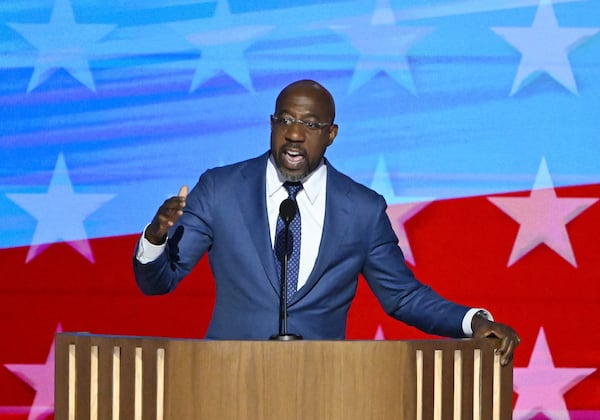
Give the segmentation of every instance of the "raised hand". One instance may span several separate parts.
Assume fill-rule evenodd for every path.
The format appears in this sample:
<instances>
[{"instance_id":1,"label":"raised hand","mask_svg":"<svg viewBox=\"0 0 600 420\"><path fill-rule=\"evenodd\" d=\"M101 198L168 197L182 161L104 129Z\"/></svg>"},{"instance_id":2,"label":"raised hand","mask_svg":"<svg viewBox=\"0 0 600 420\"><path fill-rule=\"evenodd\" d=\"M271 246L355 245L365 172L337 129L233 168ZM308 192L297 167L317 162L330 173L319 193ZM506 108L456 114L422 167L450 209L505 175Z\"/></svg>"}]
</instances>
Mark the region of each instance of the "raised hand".
<instances>
[{"instance_id":1,"label":"raised hand","mask_svg":"<svg viewBox=\"0 0 600 420\"><path fill-rule=\"evenodd\" d=\"M183 209L186 204L186 200L188 193L188 186L184 185L180 189L177 196L174 196L168 199L161 205L149 226L146 228L145 237L150 243L157 245L164 243L166 239L168 229L175 224L175 223L183 213Z\"/></svg>"}]
</instances>

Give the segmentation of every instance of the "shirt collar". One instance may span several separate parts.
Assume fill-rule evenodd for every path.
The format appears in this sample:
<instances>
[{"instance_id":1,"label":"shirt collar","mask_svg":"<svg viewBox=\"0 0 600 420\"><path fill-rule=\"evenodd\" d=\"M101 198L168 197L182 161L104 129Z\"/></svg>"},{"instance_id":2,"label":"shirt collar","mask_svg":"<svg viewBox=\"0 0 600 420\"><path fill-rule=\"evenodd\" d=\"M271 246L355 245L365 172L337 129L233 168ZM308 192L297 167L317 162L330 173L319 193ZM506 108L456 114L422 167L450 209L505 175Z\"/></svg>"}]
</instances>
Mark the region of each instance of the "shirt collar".
<instances>
[{"instance_id":1,"label":"shirt collar","mask_svg":"<svg viewBox=\"0 0 600 420\"><path fill-rule=\"evenodd\" d=\"M312 205L318 197L320 192L324 191L326 183L327 167L323 158L316 169L303 179L301 180L305 193ZM271 197L283 187L283 183L286 181L277 168L273 155L270 153L267 165L266 176L266 185L268 197Z\"/></svg>"}]
</instances>

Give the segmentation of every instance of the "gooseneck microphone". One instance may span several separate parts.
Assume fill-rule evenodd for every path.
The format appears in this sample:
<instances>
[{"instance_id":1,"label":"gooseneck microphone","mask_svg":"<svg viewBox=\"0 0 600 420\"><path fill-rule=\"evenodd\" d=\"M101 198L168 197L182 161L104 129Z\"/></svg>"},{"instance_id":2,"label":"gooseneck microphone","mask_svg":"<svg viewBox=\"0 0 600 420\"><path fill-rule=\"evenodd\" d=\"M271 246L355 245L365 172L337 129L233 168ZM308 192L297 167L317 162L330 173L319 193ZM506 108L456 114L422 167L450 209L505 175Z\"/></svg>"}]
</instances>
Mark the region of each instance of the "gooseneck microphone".
<instances>
[{"instance_id":1,"label":"gooseneck microphone","mask_svg":"<svg viewBox=\"0 0 600 420\"><path fill-rule=\"evenodd\" d=\"M294 200L287 198L280 203L279 214L284 223L284 235L285 251L283 255L282 270L282 275L280 281L280 296L279 333L271 336L271 340L289 341L303 339L301 335L288 333L287 327L288 310L287 303L288 281L288 261L290 252L289 245L289 230L290 223L294 218L298 210L298 206Z\"/></svg>"}]
</instances>

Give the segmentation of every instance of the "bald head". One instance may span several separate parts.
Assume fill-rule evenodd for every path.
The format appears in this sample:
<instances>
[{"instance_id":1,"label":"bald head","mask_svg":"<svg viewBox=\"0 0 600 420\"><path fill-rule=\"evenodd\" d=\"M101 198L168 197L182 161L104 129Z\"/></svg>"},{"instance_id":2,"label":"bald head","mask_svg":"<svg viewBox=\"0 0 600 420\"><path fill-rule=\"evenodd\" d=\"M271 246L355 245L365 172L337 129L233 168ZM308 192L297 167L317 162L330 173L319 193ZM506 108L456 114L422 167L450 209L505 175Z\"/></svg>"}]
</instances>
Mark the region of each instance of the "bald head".
<instances>
[{"instance_id":1,"label":"bald head","mask_svg":"<svg viewBox=\"0 0 600 420\"><path fill-rule=\"evenodd\" d=\"M332 95L328 90L316 81L307 79L296 81L286 86L279 94L276 101L276 115L278 109L281 109L281 106L284 99L290 96L313 96L319 103L327 113L327 118L329 123L333 123L335 118L335 103Z\"/></svg>"}]
</instances>

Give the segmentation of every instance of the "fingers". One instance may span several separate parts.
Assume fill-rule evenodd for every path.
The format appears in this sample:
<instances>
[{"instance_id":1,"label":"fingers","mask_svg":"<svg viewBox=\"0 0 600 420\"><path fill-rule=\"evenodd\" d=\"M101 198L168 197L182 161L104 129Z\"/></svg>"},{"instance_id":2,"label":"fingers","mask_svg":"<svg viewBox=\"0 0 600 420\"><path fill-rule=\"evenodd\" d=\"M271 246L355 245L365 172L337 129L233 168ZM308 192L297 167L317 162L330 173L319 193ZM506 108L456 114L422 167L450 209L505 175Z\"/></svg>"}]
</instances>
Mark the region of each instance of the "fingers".
<instances>
[{"instance_id":1,"label":"fingers","mask_svg":"<svg viewBox=\"0 0 600 420\"><path fill-rule=\"evenodd\" d=\"M189 190L188 185L183 185L179 190L177 196L172 197L164 202L159 211L166 219L169 223L169 226L172 226L177 219L182 215L184 206L186 205L186 200Z\"/></svg>"},{"instance_id":2,"label":"fingers","mask_svg":"<svg viewBox=\"0 0 600 420\"><path fill-rule=\"evenodd\" d=\"M154 227L157 231L157 234L165 234L168 229L176 223L179 218L183 213L183 209L185 206L185 202L188 192L188 188L186 184L179 189L178 194L166 200L158 210L154 219Z\"/></svg>"},{"instance_id":3,"label":"fingers","mask_svg":"<svg viewBox=\"0 0 600 420\"><path fill-rule=\"evenodd\" d=\"M189 189L187 185L183 185L180 189L178 193L178 196L184 198L184 200L187 196L189 191Z\"/></svg>"},{"instance_id":4,"label":"fingers","mask_svg":"<svg viewBox=\"0 0 600 420\"><path fill-rule=\"evenodd\" d=\"M187 187L183 186L180 190L178 196L171 197L170 199L166 200L160 208L157 215L162 226L166 225L171 228L183 213L183 209L186 205Z\"/></svg>"},{"instance_id":5,"label":"fingers","mask_svg":"<svg viewBox=\"0 0 600 420\"><path fill-rule=\"evenodd\" d=\"M186 204L186 200L189 190L187 185L183 185L180 189L177 196L174 196L164 201L158 210L153 220L150 225L146 230L148 239L153 243L162 243L167 234L168 229L175 224L183 213L183 209Z\"/></svg>"},{"instance_id":6,"label":"fingers","mask_svg":"<svg viewBox=\"0 0 600 420\"><path fill-rule=\"evenodd\" d=\"M502 366L507 366L512 360L514 356L514 352L516 348L520 343L520 339L517 335L512 337L506 337L502 340L500 348L496 352L501 355L500 361Z\"/></svg>"},{"instance_id":7,"label":"fingers","mask_svg":"<svg viewBox=\"0 0 600 420\"><path fill-rule=\"evenodd\" d=\"M504 337L501 341L501 345L496 351L496 353L501 355L500 362L502 366L508 365L512 359L514 350L514 344L512 340L508 337Z\"/></svg>"},{"instance_id":8,"label":"fingers","mask_svg":"<svg viewBox=\"0 0 600 420\"><path fill-rule=\"evenodd\" d=\"M516 347L518 346L521 340L514 330L510 329L501 337L501 344L496 353L501 355L500 361L502 366L506 366L512 361Z\"/></svg>"},{"instance_id":9,"label":"fingers","mask_svg":"<svg viewBox=\"0 0 600 420\"><path fill-rule=\"evenodd\" d=\"M165 210L167 211L166 218L167 223L169 227L174 225L174 224L179 218L183 213L183 209L186 204L186 200L189 190L188 185L183 185L179 190L177 196L170 199L165 202Z\"/></svg>"}]
</instances>

